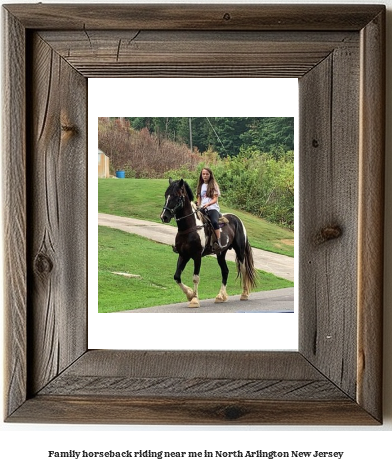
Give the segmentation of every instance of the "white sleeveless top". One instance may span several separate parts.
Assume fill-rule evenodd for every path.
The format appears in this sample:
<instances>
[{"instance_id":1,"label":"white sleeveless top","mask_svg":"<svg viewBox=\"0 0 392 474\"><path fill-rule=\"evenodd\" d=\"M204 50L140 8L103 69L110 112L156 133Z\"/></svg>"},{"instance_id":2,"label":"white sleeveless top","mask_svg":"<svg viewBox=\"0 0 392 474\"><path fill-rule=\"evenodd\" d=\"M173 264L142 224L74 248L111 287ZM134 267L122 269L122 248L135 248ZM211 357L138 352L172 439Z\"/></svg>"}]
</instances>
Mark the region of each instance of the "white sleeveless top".
<instances>
[{"instance_id":1,"label":"white sleeveless top","mask_svg":"<svg viewBox=\"0 0 392 474\"><path fill-rule=\"evenodd\" d=\"M213 198L208 197L206 193L207 193L207 189L208 185L205 183L203 183L201 189L200 193L201 201L201 206L205 206L204 205L209 203L212 199ZM220 208L217 202L213 204L214 205L208 206L208 210L214 210L214 209L220 212ZM216 195L220 196L220 192L219 189L215 188L214 193Z\"/></svg>"}]
</instances>

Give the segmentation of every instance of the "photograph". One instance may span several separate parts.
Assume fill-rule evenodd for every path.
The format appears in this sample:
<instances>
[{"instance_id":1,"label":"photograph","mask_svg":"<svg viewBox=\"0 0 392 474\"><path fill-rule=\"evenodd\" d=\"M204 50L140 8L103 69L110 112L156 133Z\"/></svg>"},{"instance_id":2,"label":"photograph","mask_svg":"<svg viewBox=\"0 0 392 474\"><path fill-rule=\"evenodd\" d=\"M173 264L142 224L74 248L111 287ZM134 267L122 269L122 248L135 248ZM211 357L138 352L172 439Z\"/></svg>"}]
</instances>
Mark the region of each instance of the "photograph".
<instances>
[{"instance_id":1,"label":"photograph","mask_svg":"<svg viewBox=\"0 0 392 474\"><path fill-rule=\"evenodd\" d=\"M98 172L99 278L98 313L127 312L188 312L197 308L197 312L294 312L294 117L98 117ZM132 98L128 104L132 111Z\"/></svg>"}]
</instances>

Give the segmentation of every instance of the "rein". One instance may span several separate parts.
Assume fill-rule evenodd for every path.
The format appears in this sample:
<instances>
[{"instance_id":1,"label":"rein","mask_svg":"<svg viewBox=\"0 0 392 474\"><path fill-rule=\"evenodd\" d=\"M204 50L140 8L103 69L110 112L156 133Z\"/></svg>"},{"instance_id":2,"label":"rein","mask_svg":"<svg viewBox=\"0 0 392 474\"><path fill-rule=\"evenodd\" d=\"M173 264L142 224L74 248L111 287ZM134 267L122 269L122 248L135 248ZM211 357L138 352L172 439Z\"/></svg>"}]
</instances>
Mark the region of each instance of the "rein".
<instances>
[{"instance_id":1,"label":"rein","mask_svg":"<svg viewBox=\"0 0 392 474\"><path fill-rule=\"evenodd\" d=\"M176 220L177 222L181 220L191 216L197 212L196 210L191 213L185 216L179 217L181 218L176 218Z\"/></svg>"},{"instance_id":2,"label":"rein","mask_svg":"<svg viewBox=\"0 0 392 474\"><path fill-rule=\"evenodd\" d=\"M182 231L178 230L178 234L182 235L187 234L191 232L196 231L205 227L205 224L201 225L195 225L187 229L183 230ZM194 211L189 214L176 219L177 222L180 221L197 213L197 209L194 210Z\"/></svg>"}]
</instances>

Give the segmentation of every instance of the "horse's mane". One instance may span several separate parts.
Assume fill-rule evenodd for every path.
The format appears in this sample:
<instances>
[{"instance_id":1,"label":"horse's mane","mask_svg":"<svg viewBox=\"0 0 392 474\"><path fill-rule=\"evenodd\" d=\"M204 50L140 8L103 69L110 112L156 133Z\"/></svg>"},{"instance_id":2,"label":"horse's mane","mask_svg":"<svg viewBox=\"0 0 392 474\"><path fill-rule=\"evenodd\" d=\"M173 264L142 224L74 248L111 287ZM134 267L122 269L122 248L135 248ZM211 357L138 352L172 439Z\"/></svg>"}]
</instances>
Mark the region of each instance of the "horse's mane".
<instances>
[{"instance_id":1,"label":"horse's mane","mask_svg":"<svg viewBox=\"0 0 392 474\"><path fill-rule=\"evenodd\" d=\"M193 193L189 185L185 180L184 182L184 186L189 199L192 202L194 198L194 197Z\"/></svg>"},{"instance_id":2,"label":"horse's mane","mask_svg":"<svg viewBox=\"0 0 392 474\"><path fill-rule=\"evenodd\" d=\"M188 197L191 202L193 201L194 197L193 193L188 183L182 179L181 180L171 181L170 180L170 184L169 189L173 189L184 186L186 192Z\"/></svg>"}]
</instances>

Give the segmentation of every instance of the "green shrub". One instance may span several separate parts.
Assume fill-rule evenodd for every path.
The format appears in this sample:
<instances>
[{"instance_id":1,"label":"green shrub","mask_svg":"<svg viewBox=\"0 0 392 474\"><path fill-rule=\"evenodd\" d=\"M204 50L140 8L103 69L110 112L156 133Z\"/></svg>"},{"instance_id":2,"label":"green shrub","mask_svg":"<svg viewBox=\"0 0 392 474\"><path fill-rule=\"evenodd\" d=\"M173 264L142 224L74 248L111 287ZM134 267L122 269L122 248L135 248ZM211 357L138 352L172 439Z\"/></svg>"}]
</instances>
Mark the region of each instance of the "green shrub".
<instances>
[{"instance_id":1,"label":"green shrub","mask_svg":"<svg viewBox=\"0 0 392 474\"><path fill-rule=\"evenodd\" d=\"M242 149L236 157L229 157L215 164L213 171L226 201L231 206L244 210L273 223L283 225L292 229L294 225L294 167L293 154L289 152L283 153L278 157L268 154L263 154L254 148Z\"/></svg>"}]
</instances>

